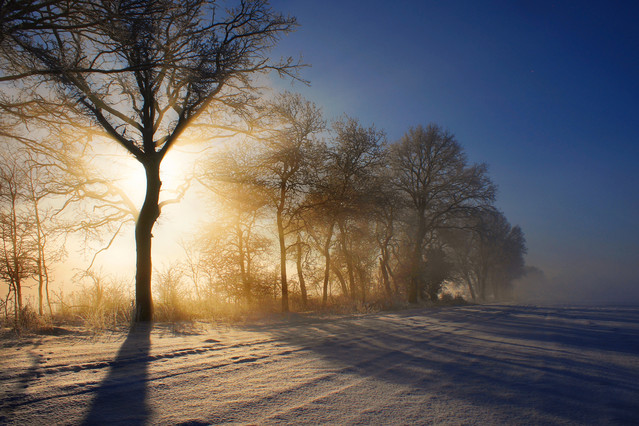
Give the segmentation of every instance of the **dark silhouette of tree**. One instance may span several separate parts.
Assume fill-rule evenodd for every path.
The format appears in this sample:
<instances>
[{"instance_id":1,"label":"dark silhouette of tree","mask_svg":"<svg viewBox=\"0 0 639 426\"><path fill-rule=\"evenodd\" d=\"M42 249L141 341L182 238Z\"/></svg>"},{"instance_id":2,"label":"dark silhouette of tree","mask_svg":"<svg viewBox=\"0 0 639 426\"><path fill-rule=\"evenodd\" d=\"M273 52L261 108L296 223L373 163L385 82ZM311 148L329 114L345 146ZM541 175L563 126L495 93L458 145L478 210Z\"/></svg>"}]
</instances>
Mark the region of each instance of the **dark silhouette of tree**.
<instances>
[{"instance_id":1,"label":"dark silhouette of tree","mask_svg":"<svg viewBox=\"0 0 639 426\"><path fill-rule=\"evenodd\" d=\"M443 240L449 249L451 262L453 263L453 270L454 280L458 282L463 282L467 288L473 302L477 301L478 297L477 293L478 285L478 254L479 234L476 220L473 218L461 222L459 227L452 228L440 231L440 236Z\"/></svg>"},{"instance_id":2,"label":"dark silhouette of tree","mask_svg":"<svg viewBox=\"0 0 639 426\"><path fill-rule=\"evenodd\" d=\"M494 199L495 189L487 174L486 165L468 165L462 148L453 135L431 123L425 128L420 126L409 130L398 142L391 146L390 163L394 173L396 189L402 194L407 212L404 219L408 228L406 233L409 250L409 267L408 300L412 303L417 302L424 282L422 278L425 266L428 261L425 250L435 237L435 231L452 225L455 218L466 216L471 212L489 207Z\"/></svg>"},{"instance_id":3,"label":"dark silhouette of tree","mask_svg":"<svg viewBox=\"0 0 639 426\"><path fill-rule=\"evenodd\" d=\"M452 265L447 259L446 252L440 247L430 247L425 251L425 256L427 260L423 268L423 276L422 274L423 283L420 287L423 293L427 296L430 301L437 301L444 282L446 280L450 278L452 274Z\"/></svg>"},{"instance_id":4,"label":"dark silhouette of tree","mask_svg":"<svg viewBox=\"0 0 639 426\"><path fill-rule=\"evenodd\" d=\"M524 256L526 252L526 246L524 234L520 227L510 225L504 214L496 210L486 210L460 221L457 228L445 230L441 234L454 265L454 274L457 279L466 283L473 300L485 301L491 298L498 300L508 299L511 295L513 281L525 274L525 267Z\"/></svg>"},{"instance_id":5,"label":"dark silhouette of tree","mask_svg":"<svg viewBox=\"0 0 639 426\"><path fill-rule=\"evenodd\" d=\"M366 221L359 221L372 207L372 194L375 190L375 177L383 160L383 144L385 140L385 134L373 127L365 128L354 118L345 117L333 123L333 134L332 143L327 147L325 181L320 184L319 193L323 192L326 204L334 223L329 229L335 226L338 231L336 237L340 256L333 259L344 264L348 281L348 294L354 300L365 300L365 284L361 280L363 271L359 263L360 259L353 244L355 240L351 237L362 236ZM334 264L333 270L342 284L344 282L339 266ZM357 283L358 272L360 276L359 287Z\"/></svg>"},{"instance_id":6,"label":"dark silhouette of tree","mask_svg":"<svg viewBox=\"0 0 639 426\"><path fill-rule=\"evenodd\" d=\"M374 235L379 252L379 267L383 287L389 300L393 300L399 293L399 289L395 272L398 264L396 254L401 241L401 224L399 220L402 206L401 198L392 184L392 170L388 166L387 155L377 178L376 189L373 193L373 209Z\"/></svg>"},{"instance_id":7,"label":"dark silhouette of tree","mask_svg":"<svg viewBox=\"0 0 639 426\"><path fill-rule=\"evenodd\" d=\"M331 248L333 244L333 239L336 219L335 218L335 213L331 208L329 195L323 191L323 187L318 191L319 185L312 183L309 192L306 197L305 204L310 207L303 210L304 229L315 249L324 259L324 267L322 285L322 306L326 306L328 299L328 293L330 278L330 273L332 264L331 259ZM316 183L322 181L324 174L322 170L323 158L318 153L322 150L318 150L313 156L312 164L315 164L314 175L311 181ZM345 285L343 292L347 293Z\"/></svg>"},{"instance_id":8,"label":"dark silhouette of tree","mask_svg":"<svg viewBox=\"0 0 639 426\"><path fill-rule=\"evenodd\" d=\"M478 248L477 252L478 258L476 264L478 268L477 277L478 293L481 300L487 300L490 295L498 301L512 296L512 282L525 274L525 267L524 256L526 252L525 238L519 226L512 226L501 212L494 212L490 214L482 215L479 229Z\"/></svg>"},{"instance_id":9,"label":"dark silhouette of tree","mask_svg":"<svg viewBox=\"0 0 639 426\"><path fill-rule=\"evenodd\" d=\"M3 52L13 66L6 78L22 77L21 86L44 81L55 91L55 98L75 121L87 125L97 126L109 140L120 145L144 167L146 178L146 196L136 220L136 321L152 320L153 306L151 292L151 248L152 230L161 210L159 199L161 184L159 171L161 162L180 137L211 107L238 108L250 101L252 90L251 77L258 72L273 70L290 76L298 64L291 61L271 62L265 54L275 44L280 36L292 30L296 24L295 20L274 13L264 0L242 0L237 7L222 12L214 1L200 0L171 1L165 0L147 0L130 2L95 1L82 3L79 14L73 17L93 24L80 27L72 25L40 26L10 33L13 50ZM33 16L24 12L22 18L14 14L11 23L15 29Z\"/></svg>"},{"instance_id":10,"label":"dark silhouette of tree","mask_svg":"<svg viewBox=\"0 0 639 426\"><path fill-rule=\"evenodd\" d=\"M0 4L0 48L15 48L21 43L16 43L16 39L22 41L35 31L51 31L76 30L89 27L92 23L83 19L82 8L89 6L89 1L79 0L70 1L66 0L34 0L26 2L22 0L3 0ZM31 70L32 73L48 73L46 69Z\"/></svg>"}]
</instances>

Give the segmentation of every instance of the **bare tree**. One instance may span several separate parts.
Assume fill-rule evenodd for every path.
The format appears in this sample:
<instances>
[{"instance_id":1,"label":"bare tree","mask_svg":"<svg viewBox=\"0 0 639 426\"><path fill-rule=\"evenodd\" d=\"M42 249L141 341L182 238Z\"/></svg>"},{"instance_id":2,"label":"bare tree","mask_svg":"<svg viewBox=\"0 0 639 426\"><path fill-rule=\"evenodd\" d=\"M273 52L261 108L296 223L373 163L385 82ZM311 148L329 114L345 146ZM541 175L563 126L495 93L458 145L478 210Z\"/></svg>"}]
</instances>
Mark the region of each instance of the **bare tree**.
<instances>
[{"instance_id":1,"label":"bare tree","mask_svg":"<svg viewBox=\"0 0 639 426\"><path fill-rule=\"evenodd\" d=\"M36 268L33 252L32 225L31 215L25 212L25 206L28 202L27 194L25 193L27 176L25 171L18 164L17 158L7 158L3 154L0 165L0 235L2 242L0 249L0 278L8 284L9 288L7 300L13 295L15 323L18 327L20 316L23 310L23 288L25 280L34 275Z\"/></svg>"},{"instance_id":2,"label":"bare tree","mask_svg":"<svg viewBox=\"0 0 639 426\"><path fill-rule=\"evenodd\" d=\"M252 149L253 145L246 143L234 144L232 149L214 154L204 164L203 170L199 171L199 180L209 192L215 195L214 199L222 211L215 220L215 225L207 227L209 232L215 231L218 235L217 239L223 236L228 256L236 266L242 286L241 293L247 303L251 303L255 275L253 270L254 260L266 245L263 237L259 231L258 221L263 220L268 202L267 198L261 189L255 186L254 178L255 166L258 154L254 153ZM204 232L204 240L209 239L208 232ZM203 252L209 251L206 247Z\"/></svg>"},{"instance_id":3,"label":"bare tree","mask_svg":"<svg viewBox=\"0 0 639 426\"><path fill-rule=\"evenodd\" d=\"M253 185L261 189L268 199L275 213L279 249L282 302L282 312L288 312L289 308L288 295L288 281L286 264L287 256L287 246L286 237L296 223L297 215L300 209L306 184L307 169L311 167L309 154L315 141L314 137L324 129L324 122L319 108L299 95L287 92L278 96L266 109L264 128L263 134L259 135L262 147L254 169Z\"/></svg>"},{"instance_id":4,"label":"bare tree","mask_svg":"<svg viewBox=\"0 0 639 426\"><path fill-rule=\"evenodd\" d=\"M524 275L524 269L525 265L523 257L526 252L525 238L519 226L512 226L501 212L496 211L481 215L479 225L477 229L476 248L476 258L473 263L477 269L476 273L477 279L477 292L481 300L487 300L490 295L498 301L510 297L512 281Z\"/></svg>"},{"instance_id":5,"label":"bare tree","mask_svg":"<svg viewBox=\"0 0 639 426\"><path fill-rule=\"evenodd\" d=\"M494 198L495 188L486 173L487 169L485 165L468 165L462 148L453 135L433 123L424 128L420 126L409 130L400 140L391 147L390 161L394 171L396 188L403 195L409 213L405 219L409 229L407 233L410 248L408 298L410 302L417 302L422 289L427 259L425 255L428 244L436 236L434 231L453 225L454 219L484 208L489 208Z\"/></svg>"},{"instance_id":6,"label":"bare tree","mask_svg":"<svg viewBox=\"0 0 639 426\"><path fill-rule=\"evenodd\" d=\"M365 128L355 119L347 117L333 123L334 138L333 145L328 147L327 158L327 179L322 185L338 231L337 239L342 257L346 266L350 297L354 300L359 296L363 301L365 297L365 288L362 282L357 286L356 279L358 259L352 245L353 239L358 233L356 228L363 224L358 221L372 209L376 184L376 177L383 162L383 145L385 141L385 134L373 127Z\"/></svg>"},{"instance_id":7,"label":"bare tree","mask_svg":"<svg viewBox=\"0 0 639 426\"><path fill-rule=\"evenodd\" d=\"M401 212L401 200L392 184L392 172L388 166L384 164L386 167L382 168L377 180L377 189L373 195L373 214L375 226L374 233L375 238L379 251L379 261L380 273L384 289L388 298L392 300L399 292L397 281L394 271L397 263L395 254L400 240L401 227L399 223L399 216ZM391 287L391 280L393 284Z\"/></svg>"},{"instance_id":8,"label":"bare tree","mask_svg":"<svg viewBox=\"0 0 639 426\"><path fill-rule=\"evenodd\" d=\"M87 6L89 2L82 0L33 0L28 2L21 0L3 0L0 4L0 48L16 48L12 42L14 38L26 37L35 31L67 30L85 28L93 24L82 19L82 8ZM32 72L48 72L43 70L32 70Z\"/></svg>"},{"instance_id":9,"label":"bare tree","mask_svg":"<svg viewBox=\"0 0 639 426\"><path fill-rule=\"evenodd\" d=\"M328 295L330 280L330 274L332 265L331 254L331 248L333 244L335 224L335 213L331 210L330 205L327 199L328 194L321 190L318 191L317 185L312 185L310 193L307 195L305 203L313 208L303 210L305 230L315 248L324 258L324 269L322 289L322 305L326 306L328 299ZM316 154L315 158L316 170L321 169L322 160ZM322 179L316 176L314 180L316 182ZM325 176L321 172L320 176Z\"/></svg>"},{"instance_id":10,"label":"bare tree","mask_svg":"<svg viewBox=\"0 0 639 426\"><path fill-rule=\"evenodd\" d=\"M53 190L46 185L50 180L50 176L45 177L47 170L38 163L31 154L27 153L28 160L25 165L27 168L25 175L26 197L31 206L30 209L33 221L34 243L37 254L35 257L36 263L36 276L38 283L38 312L41 317L44 313L43 305L45 296L49 314L52 315L52 310L50 300L49 287L50 277L48 264L50 244L54 231L52 224L54 214L52 210L43 208L43 201L52 194Z\"/></svg>"},{"instance_id":11,"label":"bare tree","mask_svg":"<svg viewBox=\"0 0 639 426\"><path fill-rule=\"evenodd\" d=\"M180 137L208 109L215 106L240 107L247 101L252 91L251 76L259 72L273 70L289 75L298 65L290 61L272 63L265 54L281 35L291 31L296 25L295 20L272 12L265 0L241 0L236 8L220 11L215 2L206 0L113 2L104 0L82 4L81 18L94 24L78 30L72 26L41 28L15 33L11 40L18 48L7 54L16 73L49 83L58 98L80 121L83 116L103 131L107 138L124 148L144 167L146 178L146 196L136 221L136 321L152 320L153 306L151 292L151 248L152 230L161 210L159 199L161 184L159 171L161 162Z\"/></svg>"}]
</instances>

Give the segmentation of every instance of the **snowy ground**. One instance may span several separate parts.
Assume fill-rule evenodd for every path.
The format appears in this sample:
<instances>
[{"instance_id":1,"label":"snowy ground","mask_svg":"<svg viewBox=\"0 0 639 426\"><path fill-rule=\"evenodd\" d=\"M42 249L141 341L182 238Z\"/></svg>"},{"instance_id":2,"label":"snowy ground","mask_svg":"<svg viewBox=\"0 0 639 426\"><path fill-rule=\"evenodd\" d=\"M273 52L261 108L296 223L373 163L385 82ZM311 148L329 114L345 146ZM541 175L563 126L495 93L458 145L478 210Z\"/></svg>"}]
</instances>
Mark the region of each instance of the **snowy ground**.
<instances>
[{"instance_id":1,"label":"snowy ground","mask_svg":"<svg viewBox=\"0 0 639 426\"><path fill-rule=\"evenodd\" d=\"M12 341L0 342L0 424L212 424L227 423L250 424L423 424L427 423L482 424L639 424L639 307L611 308L555 308L491 305L397 312L350 317L328 318L297 316L271 324L236 327L212 326L177 334L167 326L157 325L151 330L139 330L126 334L108 334L96 337L78 335L34 337L18 346Z\"/></svg>"}]
</instances>

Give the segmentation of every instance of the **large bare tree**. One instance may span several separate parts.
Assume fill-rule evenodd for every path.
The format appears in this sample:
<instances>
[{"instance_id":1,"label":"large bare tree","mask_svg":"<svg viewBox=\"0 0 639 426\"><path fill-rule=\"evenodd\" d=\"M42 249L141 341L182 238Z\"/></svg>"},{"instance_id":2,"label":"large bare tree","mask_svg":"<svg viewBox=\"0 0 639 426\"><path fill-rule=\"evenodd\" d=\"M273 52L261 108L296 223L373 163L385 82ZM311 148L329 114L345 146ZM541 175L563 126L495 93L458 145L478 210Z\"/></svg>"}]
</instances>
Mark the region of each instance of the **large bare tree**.
<instances>
[{"instance_id":1,"label":"large bare tree","mask_svg":"<svg viewBox=\"0 0 639 426\"><path fill-rule=\"evenodd\" d=\"M240 0L235 8L221 10L213 0L184 0L180 2L165 0L97 0L83 2L72 22L88 22L92 25L59 25L26 27L7 33L13 49L3 51L11 66L3 76L5 80L18 77L20 87L45 82L74 119L97 127L113 142L120 145L144 167L146 178L146 196L136 221L135 237L137 253L136 274L136 321L152 320L151 273L151 251L152 229L160 213L160 165L169 150L193 123L213 107L238 108L249 102L253 90L251 77L256 73L273 70L290 75L298 65L290 60L273 62L265 55L278 39L296 27L295 19L272 12L266 0ZM20 15L14 13L13 27L19 27ZM54 4L45 6L43 10L56 9Z\"/></svg>"},{"instance_id":2,"label":"large bare tree","mask_svg":"<svg viewBox=\"0 0 639 426\"><path fill-rule=\"evenodd\" d=\"M424 279L427 263L426 249L438 230L450 226L456 226L455 219L469 215L481 209L490 209L495 195L495 188L487 174L487 167L483 164L469 165L462 147L453 135L437 125L431 124L426 127L419 126L411 129L396 143L391 147L390 160L395 176L394 182L396 189L404 198L408 213L406 217L408 246L410 251L408 263L409 272L408 295L409 302L417 302L425 284Z\"/></svg>"}]
</instances>

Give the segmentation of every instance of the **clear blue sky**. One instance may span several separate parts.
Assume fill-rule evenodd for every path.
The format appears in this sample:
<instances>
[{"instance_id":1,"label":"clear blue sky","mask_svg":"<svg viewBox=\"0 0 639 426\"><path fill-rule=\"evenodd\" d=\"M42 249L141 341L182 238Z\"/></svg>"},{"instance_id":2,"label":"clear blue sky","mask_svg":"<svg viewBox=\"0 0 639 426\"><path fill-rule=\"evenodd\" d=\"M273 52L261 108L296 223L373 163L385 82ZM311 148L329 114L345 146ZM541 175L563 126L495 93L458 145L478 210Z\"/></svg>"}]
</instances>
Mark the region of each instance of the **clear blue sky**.
<instances>
[{"instance_id":1,"label":"clear blue sky","mask_svg":"<svg viewBox=\"0 0 639 426\"><path fill-rule=\"evenodd\" d=\"M312 66L302 72L311 82L311 88L296 84L293 88L321 105L329 118L345 113L386 130L390 142L396 140L411 126L435 122L451 130L466 149L472 162L486 162L499 189L498 204L512 223L521 225L527 237L529 252L526 262L544 269L554 284L578 300L603 297L612 300L625 300L626 289L639 302L639 23L639 2L603 1L492 1L272 0L273 9L298 17L300 29L282 41L273 55L301 55Z\"/></svg>"}]
</instances>

